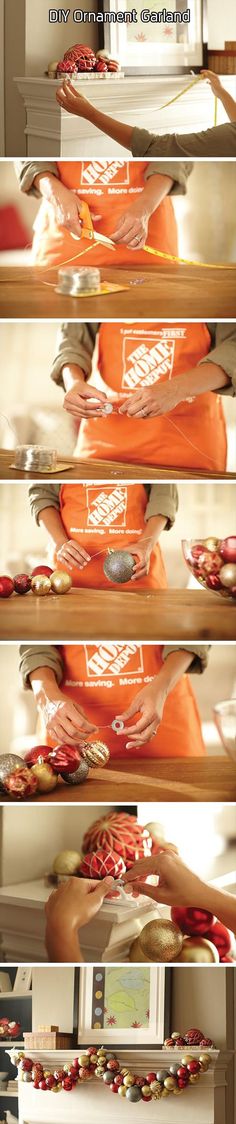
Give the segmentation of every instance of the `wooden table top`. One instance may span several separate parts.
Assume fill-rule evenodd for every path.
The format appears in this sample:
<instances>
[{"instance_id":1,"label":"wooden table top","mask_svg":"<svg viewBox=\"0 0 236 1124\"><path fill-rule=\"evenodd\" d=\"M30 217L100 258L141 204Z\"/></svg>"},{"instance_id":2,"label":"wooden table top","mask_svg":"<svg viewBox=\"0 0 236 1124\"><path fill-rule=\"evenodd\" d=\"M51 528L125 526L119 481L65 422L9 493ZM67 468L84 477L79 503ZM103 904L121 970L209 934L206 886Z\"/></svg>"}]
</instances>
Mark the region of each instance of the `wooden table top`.
<instances>
[{"instance_id":1,"label":"wooden table top","mask_svg":"<svg viewBox=\"0 0 236 1124\"><path fill-rule=\"evenodd\" d=\"M107 803L111 804L136 803L142 800L175 802L196 801L234 801L236 797L236 767L232 760L222 757L175 759L140 759L136 762L124 758L112 762L104 769L91 770L88 779L80 786L67 785L60 781L53 792L39 796L36 803ZM9 803L9 798L0 793L4 803ZM34 797L29 803L36 802Z\"/></svg>"},{"instance_id":2,"label":"wooden table top","mask_svg":"<svg viewBox=\"0 0 236 1124\"><path fill-rule=\"evenodd\" d=\"M73 589L64 595L51 594L42 598L30 592L22 597L16 594L6 600L1 600L0 629L0 640L44 640L56 642L75 641L125 640L170 641L236 640L236 604L201 589L141 591Z\"/></svg>"},{"instance_id":3,"label":"wooden table top","mask_svg":"<svg viewBox=\"0 0 236 1124\"><path fill-rule=\"evenodd\" d=\"M175 264L163 262L160 266L146 265L145 272L141 266L132 269L108 268L101 268L102 280L123 284L129 287L121 292L91 297L75 298L56 293L57 269L44 270L40 267L30 266L24 267L0 266L0 316L8 318L45 318L99 320L132 317L136 319L163 317L202 319L235 318L236 266L222 271L213 266L207 270L200 266Z\"/></svg>"},{"instance_id":4,"label":"wooden table top","mask_svg":"<svg viewBox=\"0 0 236 1124\"><path fill-rule=\"evenodd\" d=\"M55 481L66 480L110 480L114 479L123 480L159 480L196 479L209 479L209 472L205 473L198 470L189 471L174 468L166 469L159 466L154 467L147 465L125 463L106 460L74 458L70 461L70 467L55 474ZM14 451L0 450L0 480L38 480L43 481L44 477L41 473L20 472L16 469L10 467L14 460ZM225 480L236 479L236 473L210 473L210 479ZM60 463L68 465L70 458L60 457ZM46 479L54 479L51 473Z\"/></svg>"}]
</instances>

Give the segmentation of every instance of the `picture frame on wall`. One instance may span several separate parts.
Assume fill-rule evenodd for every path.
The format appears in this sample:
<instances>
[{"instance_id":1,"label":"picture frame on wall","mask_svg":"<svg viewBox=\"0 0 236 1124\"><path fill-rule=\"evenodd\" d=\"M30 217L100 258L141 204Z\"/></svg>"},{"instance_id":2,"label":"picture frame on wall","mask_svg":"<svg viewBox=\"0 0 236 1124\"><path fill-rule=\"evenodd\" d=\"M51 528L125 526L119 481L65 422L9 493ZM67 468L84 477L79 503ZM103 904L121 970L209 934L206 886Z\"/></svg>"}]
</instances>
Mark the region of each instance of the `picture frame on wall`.
<instances>
[{"instance_id":1,"label":"picture frame on wall","mask_svg":"<svg viewBox=\"0 0 236 1124\"><path fill-rule=\"evenodd\" d=\"M170 1030L171 970L163 966L135 965L120 965L115 966L107 964L99 966L86 965L86 969L80 968L78 1016L78 1041L79 1045L106 1044L123 1047L130 1046L135 1047L149 1045L161 1047Z\"/></svg>"},{"instance_id":2,"label":"picture frame on wall","mask_svg":"<svg viewBox=\"0 0 236 1124\"><path fill-rule=\"evenodd\" d=\"M111 53L112 57L118 57L125 75L176 75L194 70L199 71L206 61L205 50L207 39L207 17L206 0L184 0L173 0L170 14L181 19L189 13L188 22L158 22L163 11L163 0L156 0L146 7L142 0L137 0L134 9L128 0L101 0L103 12L107 14L104 23L104 47ZM117 15L125 12L127 22L118 22ZM136 14L136 23L127 21L133 10Z\"/></svg>"}]
</instances>

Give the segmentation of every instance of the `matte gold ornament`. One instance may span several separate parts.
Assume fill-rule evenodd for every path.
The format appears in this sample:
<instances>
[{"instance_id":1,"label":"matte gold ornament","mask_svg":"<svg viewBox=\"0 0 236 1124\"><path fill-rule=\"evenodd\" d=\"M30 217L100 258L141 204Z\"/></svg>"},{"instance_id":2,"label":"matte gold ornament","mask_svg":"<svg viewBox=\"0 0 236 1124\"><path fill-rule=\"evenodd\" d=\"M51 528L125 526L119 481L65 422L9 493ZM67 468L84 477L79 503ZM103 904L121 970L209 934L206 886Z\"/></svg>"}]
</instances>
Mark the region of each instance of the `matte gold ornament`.
<instances>
[{"instance_id":1,"label":"matte gold ornament","mask_svg":"<svg viewBox=\"0 0 236 1124\"><path fill-rule=\"evenodd\" d=\"M71 850L65 850L58 853L55 857L53 864L53 872L59 875L71 875L76 874L81 862L81 856L78 852Z\"/></svg>"},{"instance_id":2,"label":"matte gold ornament","mask_svg":"<svg viewBox=\"0 0 236 1124\"><path fill-rule=\"evenodd\" d=\"M170 1091L171 1093L175 1087L177 1083L175 1078L172 1076L170 1076L164 1080L164 1087Z\"/></svg>"},{"instance_id":3,"label":"matte gold ornament","mask_svg":"<svg viewBox=\"0 0 236 1124\"><path fill-rule=\"evenodd\" d=\"M231 589L236 583L236 564L228 563L221 568L219 574L220 580L223 586L227 588L227 589Z\"/></svg>"},{"instance_id":4,"label":"matte gold ornament","mask_svg":"<svg viewBox=\"0 0 236 1124\"><path fill-rule=\"evenodd\" d=\"M50 580L47 576L43 575L37 575L31 579L31 588L32 592L38 596L44 596L48 595L51 591L51 584Z\"/></svg>"},{"instance_id":5,"label":"matte gold ornament","mask_svg":"<svg viewBox=\"0 0 236 1124\"><path fill-rule=\"evenodd\" d=\"M126 1097L126 1087L124 1085L120 1085L118 1088L118 1094L122 1097Z\"/></svg>"},{"instance_id":6,"label":"matte gold ornament","mask_svg":"<svg viewBox=\"0 0 236 1124\"><path fill-rule=\"evenodd\" d=\"M37 781L38 788L38 792L44 793L49 792L54 790L57 785L58 778L51 767L47 762L37 763L38 764L33 765L31 771Z\"/></svg>"},{"instance_id":7,"label":"matte gold ornament","mask_svg":"<svg viewBox=\"0 0 236 1124\"><path fill-rule=\"evenodd\" d=\"M139 941L142 952L151 960L158 962L169 962L175 960L179 955L181 951L183 943L183 935L178 926L173 922L167 919L159 919L149 922L145 925L139 937Z\"/></svg>"},{"instance_id":8,"label":"matte gold ornament","mask_svg":"<svg viewBox=\"0 0 236 1124\"><path fill-rule=\"evenodd\" d=\"M84 759L90 768L95 767L104 767L108 763L110 756L110 752L106 744L100 741L95 741L92 743L87 742L79 746L81 755Z\"/></svg>"},{"instance_id":9,"label":"matte gold ornament","mask_svg":"<svg viewBox=\"0 0 236 1124\"><path fill-rule=\"evenodd\" d=\"M186 1054L182 1057L181 1061L181 1065L183 1066L187 1066L188 1063L194 1060L193 1055Z\"/></svg>"},{"instance_id":10,"label":"matte gold ornament","mask_svg":"<svg viewBox=\"0 0 236 1124\"><path fill-rule=\"evenodd\" d=\"M176 1095L181 1095L184 1091L184 1089L183 1088L179 1088L177 1084L176 1086L173 1090L173 1094Z\"/></svg>"},{"instance_id":11,"label":"matte gold ornament","mask_svg":"<svg viewBox=\"0 0 236 1124\"><path fill-rule=\"evenodd\" d=\"M191 1074L189 1078L189 1082L192 1084L194 1084L199 1081L200 1077L200 1073L195 1073L197 1074Z\"/></svg>"},{"instance_id":12,"label":"matte gold ornament","mask_svg":"<svg viewBox=\"0 0 236 1124\"><path fill-rule=\"evenodd\" d=\"M54 571L50 579L51 588L53 592L59 594L63 594L67 593L70 589L72 584L71 576L64 571Z\"/></svg>"},{"instance_id":13,"label":"matte gold ornament","mask_svg":"<svg viewBox=\"0 0 236 1124\"><path fill-rule=\"evenodd\" d=\"M199 1056L199 1061L204 1068L209 1068L211 1061L210 1055L208 1054L204 1054L204 1053Z\"/></svg>"},{"instance_id":14,"label":"matte gold ornament","mask_svg":"<svg viewBox=\"0 0 236 1124\"><path fill-rule=\"evenodd\" d=\"M123 1084L127 1087L133 1086L135 1083L135 1077L129 1072L128 1074L124 1076L124 1079Z\"/></svg>"},{"instance_id":15,"label":"matte gold ornament","mask_svg":"<svg viewBox=\"0 0 236 1124\"><path fill-rule=\"evenodd\" d=\"M182 949L177 959L180 963L197 963L201 964L208 963L219 963L219 956L218 951L213 943L202 937L184 937Z\"/></svg>"},{"instance_id":16,"label":"matte gold ornament","mask_svg":"<svg viewBox=\"0 0 236 1124\"><path fill-rule=\"evenodd\" d=\"M170 1090L164 1086L160 1094L160 1099L168 1097L170 1094Z\"/></svg>"}]
</instances>

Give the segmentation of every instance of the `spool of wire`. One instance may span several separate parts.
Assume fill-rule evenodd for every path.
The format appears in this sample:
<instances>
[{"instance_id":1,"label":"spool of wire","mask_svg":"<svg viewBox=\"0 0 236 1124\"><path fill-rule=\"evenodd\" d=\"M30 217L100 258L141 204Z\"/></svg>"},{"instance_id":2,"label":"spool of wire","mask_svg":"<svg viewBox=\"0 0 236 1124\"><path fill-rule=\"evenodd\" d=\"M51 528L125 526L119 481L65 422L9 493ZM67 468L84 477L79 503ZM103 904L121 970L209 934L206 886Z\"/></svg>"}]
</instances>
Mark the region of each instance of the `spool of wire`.
<instances>
[{"instance_id":1,"label":"spool of wire","mask_svg":"<svg viewBox=\"0 0 236 1124\"><path fill-rule=\"evenodd\" d=\"M57 450L44 447L40 445L18 445L15 450L14 455L14 467L22 471L34 471L38 472L51 471L57 468Z\"/></svg>"},{"instance_id":2,"label":"spool of wire","mask_svg":"<svg viewBox=\"0 0 236 1124\"><path fill-rule=\"evenodd\" d=\"M62 294L74 296L78 296L85 293L99 292L101 283L101 277L100 270L96 268L92 268L67 266L62 266L58 272L58 283L56 291Z\"/></svg>"}]
</instances>

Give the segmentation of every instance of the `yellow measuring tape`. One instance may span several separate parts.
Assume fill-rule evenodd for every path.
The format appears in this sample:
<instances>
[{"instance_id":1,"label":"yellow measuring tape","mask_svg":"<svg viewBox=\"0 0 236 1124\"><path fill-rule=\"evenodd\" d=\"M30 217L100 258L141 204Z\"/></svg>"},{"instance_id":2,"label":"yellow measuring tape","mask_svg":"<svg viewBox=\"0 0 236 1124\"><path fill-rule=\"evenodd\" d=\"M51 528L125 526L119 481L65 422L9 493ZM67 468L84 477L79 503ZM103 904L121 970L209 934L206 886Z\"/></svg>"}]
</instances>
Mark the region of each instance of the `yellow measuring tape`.
<instances>
[{"instance_id":1,"label":"yellow measuring tape","mask_svg":"<svg viewBox=\"0 0 236 1124\"><path fill-rule=\"evenodd\" d=\"M205 76L200 74L193 79L187 86L172 98L168 101L158 108L158 112L160 112L164 109L168 107L184 95L189 90L196 84L200 81L205 81ZM214 124L216 127L217 121L217 98L215 95L214 100Z\"/></svg>"},{"instance_id":2,"label":"yellow measuring tape","mask_svg":"<svg viewBox=\"0 0 236 1124\"><path fill-rule=\"evenodd\" d=\"M143 248L144 251L153 255L172 262L179 264L192 265L209 269L225 270L229 269L236 269L236 263L217 264L219 263L207 263L190 259L186 259L163 252L153 248L147 245L146 244Z\"/></svg>"}]
</instances>

